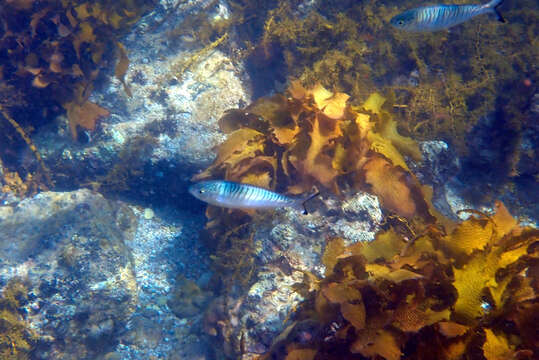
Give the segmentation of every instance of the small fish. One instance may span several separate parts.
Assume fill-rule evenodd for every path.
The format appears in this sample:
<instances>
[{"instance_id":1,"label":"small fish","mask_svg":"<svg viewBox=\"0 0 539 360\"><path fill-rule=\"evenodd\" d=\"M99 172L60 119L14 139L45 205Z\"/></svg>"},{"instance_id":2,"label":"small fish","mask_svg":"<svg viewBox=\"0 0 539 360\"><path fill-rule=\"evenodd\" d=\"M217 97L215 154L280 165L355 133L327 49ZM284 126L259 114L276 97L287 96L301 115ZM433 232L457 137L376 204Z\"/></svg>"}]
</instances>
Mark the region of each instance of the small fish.
<instances>
[{"instance_id":1,"label":"small fish","mask_svg":"<svg viewBox=\"0 0 539 360\"><path fill-rule=\"evenodd\" d=\"M482 14L493 13L497 16L498 21L505 22L501 14L498 12L497 7L501 4L503 0L492 0L485 4L473 5L475 4L461 5L437 5L420 7L405 11L391 19L390 23L397 28L407 31L414 31L421 32L442 30L462 23L469 20L474 17Z\"/></svg>"},{"instance_id":2,"label":"small fish","mask_svg":"<svg viewBox=\"0 0 539 360\"><path fill-rule=\"evenodd\" d=\"M270 209L284 207L290 207L303 210L304 215L308 213L303 204L320 194L317 192L305 197L292 197L281 194L259 187L247 184L227 181L214 180L198 182L189 187L189 192L198 199L213 205L221 207L241 209Z\"/></svg>"}]
</instances>

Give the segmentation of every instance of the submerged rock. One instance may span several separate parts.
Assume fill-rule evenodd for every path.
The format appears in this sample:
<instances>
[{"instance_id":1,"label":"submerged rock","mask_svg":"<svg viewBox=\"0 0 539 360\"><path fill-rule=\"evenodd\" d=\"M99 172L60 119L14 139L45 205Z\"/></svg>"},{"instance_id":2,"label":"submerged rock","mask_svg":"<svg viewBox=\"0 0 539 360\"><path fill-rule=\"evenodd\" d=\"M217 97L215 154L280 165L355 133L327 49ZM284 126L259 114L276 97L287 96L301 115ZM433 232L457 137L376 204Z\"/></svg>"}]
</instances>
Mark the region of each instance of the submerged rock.
<instances>
[{"instance_id":1,"label":"submerged rock","mask_svg":"<svg viewBox=\"0 0 539 360\"><path fill-rule=\"evenodd\" d=\"M201 49L200 44L193 44L183 38L177 39L172 35L175 28L180 27L183 21L194 13L207 11L205 2L189 1L179 7L165 1L139 22L131 33L122 40L128 53L130 64L125 78L133 97L128 96L121 82L114 77L113 69L109 69L101 86L94 90L90 100L107 109L111 115L100 121L95 132L79 131L78 139L72 139L65 115L35 136L35 141L59 188L64 189L74 189L83 186L98 188L106 193L121 193L148 200L159 197L171 202L182 198L186 191L186 185L193 174L209 165L215 156L213 148L225 139L216 122L226 110L250 102L250 96L245 84L243 64L232 61L227 55L210 45ZM211 12L207 16L217 16Z\"/></svg>"},{"instance_id":2,"label":"submerged rock","mask_svg":"<svg viewBox=\"0 0 539 360\"><path fill-rule=\"evenodd\" d=\"M373 240L382 219L382 214L378 200L375 196L361 192L349 195L347 200L343 202L332 197L313 200L308 207L313 211L306 216L296 209L281 209L274 212L262 212L253 218L248 233L253 234L256 274L245 292L230 294L211 305L205 321L205 331L221 341L228 356L234 358L241 355L243 359L252 359L268 350L274 338L287 326L286 319L297 305L304 299L300 292L295 290L293 286L303 282L305 274L312 274L319 277L323 276L325 269L321 262L321 257L327 237L335 236L342 237L346 244Z\"/></svg>"},{"instance_id":3,"label":"submerged rock","mask_svg":"<svg viewBox=\"0 0 539 360\"><path fill-rule=\"evenodd\" d=\"M84 190L70 193L43 193L22 201L15 206L0 206L0 251L1 255L0 284L5 284L13 277L28 278L31 300L28 305L28 321L44 341L37 344L36 358L44 359L67 358L84 358L95 357L114 346L119 332L123 330L129 318L135 309L137 284L130 252L124 241L126 236L133 230L133 218L128 207L112 203L99 196Z\"/></svg>"},{"instance_id":4,"label":"submerged rock","mask_svg":"<svg viewBox=\"0 0 539 360\"><path fill-rule=\"evenodd\" d=\"M143 210L120 202L107 200L103 196L85 190L64 193L46 192L10 205L0 206L0 294L11 279L18 278L24 279L28 292L28 300L24 305L27 323L36 331L38 341L32 355L38 359L96 359L113 352L122 358L165 358L182 346L199 343L201 339L189 337L193 327L175 316L165 302L175 283L174 277L180 272L190 279L197 279L207 272L205 261L207 255L193 239L202 219L193 215L160 211L150 219L145 218ZM180 336L180 341L171 341L175 336Z\"/></svg>"},{"instance_id":5,"label":"submerged rock","mask_svg":"<svg viewBox=\"0 0 539 360\"><path fill-rule=\"evenodd\" d=\"M431 186L433 190L433 197L432 202L438 211L451 218L455 218L455 214L459 209L455 210L453 202L452 190L448 188L448 185L457 174L460 169L460 161L453 149L444 141L422 141L419 145L422 155L422 160L419 164L412 161L408 161L409 167L422 184Z\"/></svg>"},{"instance_id":6,"label":"submerged rock","mask_svg":"<svg viewBox=\"0 0 539 360\"><path fill-rule=\"evenodd\" d=\"M452 177L456 175L460 167L459 159L446 142L442 141L425 141L418 143L423 157L421 164L412 164L412 169L422 184L437 185L442 185L449 181Z\"/></svg>"}]
</instances>

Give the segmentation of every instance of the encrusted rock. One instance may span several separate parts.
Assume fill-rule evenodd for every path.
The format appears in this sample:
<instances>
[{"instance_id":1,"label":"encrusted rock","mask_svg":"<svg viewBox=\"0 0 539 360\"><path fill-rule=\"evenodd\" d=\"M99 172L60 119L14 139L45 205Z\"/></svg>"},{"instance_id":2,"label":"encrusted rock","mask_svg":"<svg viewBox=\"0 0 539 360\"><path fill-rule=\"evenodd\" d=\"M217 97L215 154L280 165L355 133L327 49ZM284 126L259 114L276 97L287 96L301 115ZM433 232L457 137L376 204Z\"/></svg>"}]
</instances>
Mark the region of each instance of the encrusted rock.
<instances>
[{"instance_id":1,"label":"encrusted rock","mask_svg":"<svg viewBox=\"0 0 539 360\"><path fill-rule=\"evenodd\" d=\"M215 156L213 148L225 139L216 122L226 110L250 102L250 96L245 86L243 64L234 62L216 47L201 48L185 41L175 39L169 33L195 12L205 11L206 2L196 1L183 2L181 7L174 8L174 3L165 2L139 22L133 31L122 40L129 55L130 64L125 78L131 90L132 98L127 95L120 81L114 77L113 68L109 71L102 85L93 91L91 100L110 111L110 116L101 120L96 130L91 132L80 131L79 139L73 140L68 129L67 120L64 116L35 136L35 141L59 188L75 189L81 184L114 193L126 193L136 198L153 199L158 196L180 204L190 178L193 174L209 165ZM226 12L218 5L216 14L210 13L209 17L226 16ZM164 23L159 22L166 15L166 11L174 11L173 16L168 16Z\"/></svg>"},{"instance_id":2,"label":"encrusted rock","mask_svg":"<svg viewBox=\"0 0 539 360\"><path fill-rule=\"evenodd\" d=\"M79 358L95 357L113 346L118 333L122 331L135 308L137 287L132 260L124 239L133 229L133 223L129 208L105 200L102 196L93 194L86 190L69 193L43 193L22 201L16 205L0 207L0 284L4 284L15 276L27 278L30 285L31 300L27 306L29 310L28 319L40 336L55 340L39 343L35 352L36 358L49 359L60 358L62 353Z\"/></svg>"},{"instance_id":3,"label":"encrusted rock","mask_svg":"<svg viewBox=\"0 0 539 360\"><path fill-rule=\"evenodd\" d=\"M419 143L420 149L423 157L422 161L419 165L413 164L411 165L412 169L422 184L437 185L442 185L445 183L458 172L460 165L455 153L451 150L447 143L443 141L425 141Z\"/></svg>"},{"instance_id":4,"label":"encrusted rock","mask_svg":"<svg viewBox=\"0 0 539 360\"><path fill-rule=\"evenodd\" d=\"M0 294L11 279L22 278L28 286L28 300L25 305L26 320L35 331L39 339L33 354L35 359L102 358L105 354L122 358L167 358L181 349L187 358L195 358L207 352L191 353L184 349L199 349L200 338L192 336L193 326L173 314L166 301L175 285L174 277L180 272L193 281L207 275L206 260L208 256L194 239L203 222L202 217L160 209L149 219L144 216L144 210L105 198L88 190L70 192L46 192L10 205L0 206ZM195 303L203 306L204 299L197 299Z\"/></svg>"},{"instance_id":5,"label":"encrusted rock","mask_svg":"<svg viewBox=\"0 0 539 360\"><path fill-rule=\"evenodd\" d=\"M422 154L422 160L419 164L409 160L408 164L413 173L416 175L421 183L432 187L433 191L432 203L443 214L452 218L455 217L455 210L452 203L453 201L450 197L447 183L451 182L460 169L460 160L446 142L442 141L426 141L418 143Z\"/></svg>"},{"instance_id":6,"label":"encrusted rock","mask_svg":"<svg viewBox=\"0 0 539 360\"><path fill-rule=\"evenodd\" d=\"M304 299L292 286L302 282L305 274L312 274L319 277L323 276L325 270L320 261L328 235L342 237L347 244L373 240L382 219L382 214L378 200L375 196L360 192L355 194L350 194L344 202L331 197L313 200L308 206L312 212L307 215L293 209L284 209L260 214L250 225L253 236L257 269L256 277L247 291L228 302L238 304L234 307L221 307L219 318L224 327L209 327L215 331L214 335L222 337L231 356L238 356L240 346L244 352L242 359L251 359L269 349L272 341L286 326L285 321L290 312Z\"/></svg>"}]
</instances>

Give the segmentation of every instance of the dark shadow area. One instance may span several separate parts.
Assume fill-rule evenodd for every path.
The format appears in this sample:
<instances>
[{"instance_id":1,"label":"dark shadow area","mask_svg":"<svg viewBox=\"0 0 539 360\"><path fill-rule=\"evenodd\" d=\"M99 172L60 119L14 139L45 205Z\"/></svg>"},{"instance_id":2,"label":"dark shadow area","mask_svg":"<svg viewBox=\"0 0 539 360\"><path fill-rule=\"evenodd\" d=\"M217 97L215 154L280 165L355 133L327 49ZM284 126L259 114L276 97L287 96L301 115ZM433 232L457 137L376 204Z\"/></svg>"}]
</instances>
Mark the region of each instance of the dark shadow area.
<instances>
[{"instance_id":1,"label":"dark shadow area","mask_svg":"<svg viewBox=\"0 0 539 360\"><path fill-rule=\"evenodd\" d=\"M482 118L469 134L467 139L469 150L468 155L462 159L462 168L458 176L459 180L469 185L463 193L465 197L477 205L492 203L496 199L503 201L510 210L536 218L539 212L536 199L539 198L539 190L535 183L539 172L539 164L535 155L539 138L539 126L537 122L537 115L534 111L534 97L535 89L521 82L515 81L501 91L496 106L496 112Z\"/></svg>"},{"instance_id":2,"label":"dark shadow area","mask_svg":"<svg viewBox=\"0 0 539 360\"><path fill-rule=\"evenodd\" d=\"M288 77L288 73L283 54L283 50L279 44L275 43L270 40L264 41L263 37L265 32L264 27L270 16L275 16L271 13L280 3L270 0L256 1L230 0L229 5L239 19L239 24L235 26L239 44L243 45L250 44L255 44L254 49L248 49L249 55L246 60L246 67L251 83L251 88L254 99L270 94L275 90L276 82L285 83ZM300 1L292 1L290 7L295 8Z\"/></svg>"},{"instance_id":3,"label":"dark shadow area","mask_svg":"<svg viewBox=\"0 0 539 360\"><path fill-rule=\"evenodd\" d=\"M246 66L248 72L251 80L252 86L253 100L270 94L276 89L276 83L286 83L288 76L288 72L281 46L275 43L261 44L257 46L247 59Z\"/></svg>"},{"instance_id":4,"label":"dark shadow area","mask_svg":"<svg viewBox=\"0 0 539 360\"><path fill-rule=\"evenodd\" d=\"M476 204L480 204L486 201L500 193L503 186L508 180L508 176L510 171L510 157L515 151L515 146L516 132L509 127L503 112L499 111L491 115L482 118L468 136L469 152L468 156L462 159L462 169L458 176L459 180L470 185L465 196Z\"/></svg>"}]
</instances>

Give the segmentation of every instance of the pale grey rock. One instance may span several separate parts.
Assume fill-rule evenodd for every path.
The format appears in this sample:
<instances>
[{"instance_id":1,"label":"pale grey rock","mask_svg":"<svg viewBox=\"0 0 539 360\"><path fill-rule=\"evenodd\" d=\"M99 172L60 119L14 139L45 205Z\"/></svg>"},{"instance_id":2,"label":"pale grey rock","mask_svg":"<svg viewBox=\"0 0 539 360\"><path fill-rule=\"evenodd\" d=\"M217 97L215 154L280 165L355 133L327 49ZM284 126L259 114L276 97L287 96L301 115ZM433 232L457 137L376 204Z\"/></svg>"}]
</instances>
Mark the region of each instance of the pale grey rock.
<instances>
[{"instance_id":1,"label":"pale grey rock","mask_svg":"<svg viewBox=\"0 0 539 360\"><path fill-rule=\"evenodd\" d=\"M293 285L301 282L303 278L303 274L298 271L294 271L288 274L279 269L274 266L265 266L260 269L257 275L257 280L250 288L239 312L239 326L244 326L246 329L244 336L245 347L247 354L243 354L245 358L249 353L254 354L267 350L268 346L274 338L282 329L285 322L286 318L297 304L304 298L293 289Z\"/></svg>"},{"instance_id":2,"label":"pale grey rock","mask_svg":"<svg viewBox=\"0 0 539 360\"><path fill-rule=\"evenodd\" d=\"M456 218L456 214L454 210L454 202L463 200L459 198L453 199L447 184L453 180L460 170L460 160L446 142L434 140L419 142L419 147L422 154L422 161L417 163L407 157L407 164L412 172L416 175L421 184L432 186L433 192L433 197L432 202L438 211L451 218Z\"/></svg>"},{"instance_id":3,"label":"pale grey rock","mask_svg":"<svg viewBox=\"0 0 539 360\"><path fill-rule=\"evenodd\" d=\"M136 292L138 301L134 312L130 317L125 330L115 351L123 359L169 358L179 357L181 359L205 359L211 352L201 334L200 324L204 310L202 306L194 318L186 319L178 317L169 305L169 300L174 296L177 288L176 279L178 274L193 281L209 275L209 256L206 250L198 240L198 232L204 223L204 217L190 212L183 212L168 208L152 209L153 215L149 220L145 215L148 210L130 206L137 221L133 236L126 239L126 244L130 251L133 260L134 272L137 284Z\"/></svg>"},{"instance_id":4,"label":"pale grey rock","mask_svg":"<svg viewBox=\"0 0 539 360\"><path fill-rule=\"evenodd\" d=\"M343 201L342 206L342 211L345 217L338 217L332 229L336 236L341 237L345 240L346 245L352 243L370 241L374 240L375 230L378 229L377 225L381 223L383 219L383 215L380 206L380 204L377 197L371 194L360 192Z\"/></svg>"},{"instance_id":5,"label":"pale grey rock","mask_svg":"<svg viewBox=\"0 0 539 360\"><path fill-rule=\"evenodd\" d=\"M424 141L419 143L419 145L422 155L422 160L419 164L409 161L410 168L418 178L421 183L431 185L442 185L444 184L457 174L460 168L460 163L458 158L454 152L445 141Z\"/></svg>"},{"instance_id":6,"label":"pale grey rock","mask_svg":"<svg viewBox=\"0 0 539 360\"><path fill-rule=\"evenodd\" d=\"M34 356L38 359L70 359L95 357L113 346L114 340L123 329L134 310L136 301L134 270L129 251L124 241L132 229L132 220L129 208L106 200L101 196L84 190L70 193L45 192L24 200L19 203L0 207L0 285L15 277L25 278L29 284L31 296L27 320L40 336L50 339L47 344L38 343Z\"/></svg>"},{"instance_id":7,"label":"pale grey rock","mask_svg":"<svg viewBox=\"0 0 539 360\"><path fill-rule=\"evenodd\" d=\"M82 184L99 188L108 193L119 193L140 199L150 200L158 196L180 204L192 175L208 166L215 157L214 148L225 139L216 122L226 110L250 102L250 94L245 85L247 81L243 64L235 62L217 48L201 53L199 45L182 38L176 38L169 33L187 17L204 10L211 22L225 19L229 14L224 2L208 10L209 1L187 1L176 7L177 1L162 1L156 9L141 20L132 31L121 40L129 54L130 65L125 78L134 96L128 97L119 80L115 78L112 65L100 86L93 91L90 100L109 110L110 116L101 120L95 132L80 131L78 142L71 139L66 117L60 116L55 123L40 131L34 139L59 189L73 189ZM184 66L191 56L197 56L190 66Z\"/></svg>"},{"instance_id":8,"label":"pale grey rock","mask_svg":"<svg viewBox=\"0 0 539 360\"><path fill-rule=\"evenodd\" d=\"M154 209L152 218L144 217L145 209L110 200L88 190L79 190L72 192L45 192L15 203L0 206L0 292L11 279L23 278L29 289L29 302L24 305L27 311L26 319L41 339L33 352L34 359L97 359L110 352L120 359L169 358L181 348L193 349L204 340L194 334L200 333L199 327L176 317L167 304L178 273L195 280L208 273L207 261L208 255L196 239L198 230L204 221L202 216L165 209ZM195 358L207 352L187 354L187 358Z\"/></svg>"},{"instance_id":9,"label":"pale grey rock","mask_svg":"<svg viewBox=\"0 0 539 360\"><path fill-rule=\"evenodd\" d=\"M322 278L325 270L320 260L328 237L342 237L347 245L357 242L373 240L382 219L382 214L378 200L375 196L360 192L346 196L347 200L342 201L332 197L317 198L307 205L311 213L305 215L294 209L280 209L273 212L262 212L253 218L249 231L253 233L256 273L249 288L228 302L237 304L233 311L232 307L221 310L221 316L228 320L224 329L219 329L218 334L226 339L229 355L233 358L241 355L233 350L238 349L241 343L246 352L240 356L245 360L252 359L268 350L273 340L287 325L285 321L290 312L303 300L302 296L293 289L293 285L303 281L304 271Z\"/></svg>"}]
</instances>

